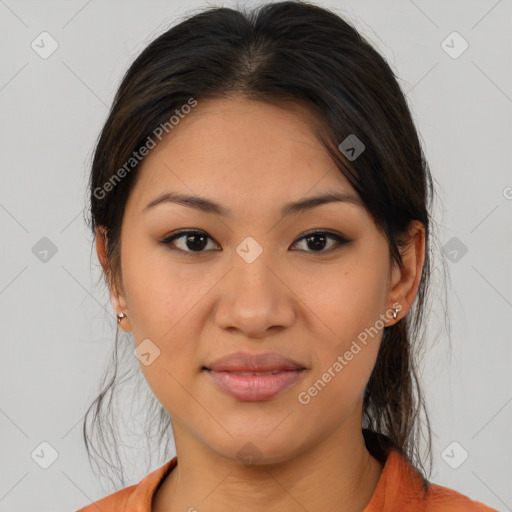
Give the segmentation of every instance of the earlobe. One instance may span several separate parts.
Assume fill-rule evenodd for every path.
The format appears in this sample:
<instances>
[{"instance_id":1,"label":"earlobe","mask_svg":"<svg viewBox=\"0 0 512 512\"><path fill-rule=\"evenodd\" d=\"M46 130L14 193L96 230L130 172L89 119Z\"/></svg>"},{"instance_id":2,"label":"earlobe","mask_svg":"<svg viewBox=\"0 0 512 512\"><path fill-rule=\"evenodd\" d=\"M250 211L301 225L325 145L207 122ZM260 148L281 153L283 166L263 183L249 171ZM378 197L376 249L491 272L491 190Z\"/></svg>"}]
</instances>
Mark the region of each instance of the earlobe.
<instances>
[{"instance_id":1,"label":"earlobe","mask_svg":"<svg viewBox=\"0 0 512 512\"><path fill-rule=\"evenodd\" d=\"M414 220L409 225L408 233L405 239L406 245L399 247L402 259L402 269L396 268L393 269L393 274L398 276L393 282L390 292L391 302L395 302L400 303L402 307L399 316L404 317L411 307L417 294L421 280L422 273L425 256L425 228L421 222Z\"/></svg>"}]
</instances>

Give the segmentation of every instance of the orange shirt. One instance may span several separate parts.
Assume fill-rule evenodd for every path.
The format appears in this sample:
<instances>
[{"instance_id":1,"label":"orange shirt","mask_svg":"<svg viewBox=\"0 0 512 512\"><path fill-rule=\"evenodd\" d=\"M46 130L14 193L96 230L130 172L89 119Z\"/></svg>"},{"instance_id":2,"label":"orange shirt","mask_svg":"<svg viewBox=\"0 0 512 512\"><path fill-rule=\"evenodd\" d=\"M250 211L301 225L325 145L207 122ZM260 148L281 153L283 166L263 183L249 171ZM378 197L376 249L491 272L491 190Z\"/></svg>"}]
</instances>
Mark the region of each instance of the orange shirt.
<instances>
[{"instance_id":1,"label":"orange shirt","mask_svg":"<svg viewBox=\"0 0 512 512\"><path fill-rule=\"evenodd\" d=\"M374 493L364 512L497 512L496 510L471 499L453 490L432 483L430 490L425 499L421 486L421 477L417 470L407 462L397 451L391 450L387 456L382 473ZM109 495L77 511L82 512L151 512L151 506L152 498L159 484L177 464L177 456L143 478L140 482Z\"/></svg>"}]
</instances>

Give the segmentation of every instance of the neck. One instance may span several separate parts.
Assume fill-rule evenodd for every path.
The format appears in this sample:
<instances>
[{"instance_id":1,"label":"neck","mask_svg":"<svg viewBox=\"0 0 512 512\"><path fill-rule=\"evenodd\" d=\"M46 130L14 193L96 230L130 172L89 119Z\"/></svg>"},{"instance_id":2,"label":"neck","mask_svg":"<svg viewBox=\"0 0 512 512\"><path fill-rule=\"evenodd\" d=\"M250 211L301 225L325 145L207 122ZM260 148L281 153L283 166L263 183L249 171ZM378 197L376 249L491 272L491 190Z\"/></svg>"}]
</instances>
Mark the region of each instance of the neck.
<instances>
[{"instance_id":1,"label":"neck","mask_svg":"<svg viewBox=\"0 0 512 512\"><path fill-rule=\"evenodd\" d=\"M323 440L321 444L302 451L294 456L276 464L257 464L246 466L240 462L225 458L209 450L193 439L177 425L172 425L176 441L178 464L165 480L154 497L152 512L172 512L180 510L217 512L238 508L248 512L260 512L263 504L267 512L325 511L362 512L370 500L378 483L383 467L368 451L360 428L347 437L348 425L343 425Z\"/></svg>"}]
</instances>

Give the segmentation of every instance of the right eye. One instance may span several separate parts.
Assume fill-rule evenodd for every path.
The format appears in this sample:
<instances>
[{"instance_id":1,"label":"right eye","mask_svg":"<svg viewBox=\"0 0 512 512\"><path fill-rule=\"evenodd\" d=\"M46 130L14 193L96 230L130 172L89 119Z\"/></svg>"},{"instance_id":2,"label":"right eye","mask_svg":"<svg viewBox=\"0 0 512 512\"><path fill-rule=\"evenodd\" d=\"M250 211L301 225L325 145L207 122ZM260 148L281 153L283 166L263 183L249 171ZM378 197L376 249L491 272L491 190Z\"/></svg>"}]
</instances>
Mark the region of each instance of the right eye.
<instances>
[{"instance_id":1,"label":"right eye","mask_svg":"<svg viewBox=\"0 0 512 512\"><path fill-rule=\"evenodd\" d=\"M208 239L213 240L206 232L198 230L182 230L169 236L160 241L160 244L168 247L172 250L181 251L184 255L191 256L198 255L206 251L203 250L207 244ZM176 241L180 241L181 247L177 247Z\"/></svg>"}]
</instances>

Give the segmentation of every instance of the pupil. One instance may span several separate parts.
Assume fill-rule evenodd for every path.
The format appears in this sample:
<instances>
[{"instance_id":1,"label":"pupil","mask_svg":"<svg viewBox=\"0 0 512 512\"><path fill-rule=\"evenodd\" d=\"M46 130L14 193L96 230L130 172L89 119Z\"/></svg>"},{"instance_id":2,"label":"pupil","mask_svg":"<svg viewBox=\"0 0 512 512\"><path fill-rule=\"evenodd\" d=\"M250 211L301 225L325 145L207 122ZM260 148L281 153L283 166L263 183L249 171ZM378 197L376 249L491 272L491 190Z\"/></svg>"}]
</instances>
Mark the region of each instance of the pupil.
<instances>
[{"instance_id":1,"label":"pupil","mask_svg":"<svg viewBox=\"0 0 512 512\"><path fill-rule=\"evenodd\" d=\"M206 242L206 238L204 235L198 234L193 234L187 237L187 247L190 249L196 249L200 250L204 248L206 245L205 240ZM194 247L190 247L189 243L196 238L201 238L201 242L198 244L200 245L192 243L191 245Z\"/></svg>"},{"instance_id":2,"label":"pupil","mask_svg":"<svg viewBox=\"0 0 512 512\"><path fill-rule=\"evenodd\" d=\"M325 243L326 237L321 235L311 235L306 238L308 245L309 245L312 240L316 239L320 239L323 241L319 243L313 243L313 248L321 249L325 247Z\"/></svg>"}]
</instances>

